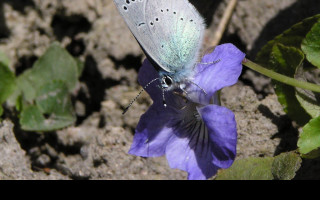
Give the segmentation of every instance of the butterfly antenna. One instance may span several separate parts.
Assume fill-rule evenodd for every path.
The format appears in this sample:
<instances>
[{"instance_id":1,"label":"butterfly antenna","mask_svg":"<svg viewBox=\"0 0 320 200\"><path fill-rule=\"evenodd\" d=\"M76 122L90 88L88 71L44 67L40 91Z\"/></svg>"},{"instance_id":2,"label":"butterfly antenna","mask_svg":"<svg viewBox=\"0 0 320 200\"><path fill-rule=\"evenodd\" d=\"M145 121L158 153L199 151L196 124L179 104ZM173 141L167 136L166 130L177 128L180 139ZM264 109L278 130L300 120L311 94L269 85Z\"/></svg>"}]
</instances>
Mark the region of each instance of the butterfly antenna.
<instances>
[{"instance_id":1,"label":"butterfly antenna","mask_svg":"<svg viewBox=\"0 0 320 200\"><path fill-rule=\"evenodd\" d=\"M162 89L163 103L163 104L166 109L167 105L165 99L165 95L164 94L165 90L163 89Z\"/></svg>"},{"instance_id":2,"label":"butterfly antenna","mask_svg":"<svg viewBox=\"0 0 320 200\"><path fill-rule=\"evenodd\" d=\"M148 84L143 87L143 88L139 93L130 103L124 110L122 114L124 115L132 105L140 96L145 89L151 84L160 78L155 78L157 79L154 79L148 83Z\"/></svg>"}]
</instances>

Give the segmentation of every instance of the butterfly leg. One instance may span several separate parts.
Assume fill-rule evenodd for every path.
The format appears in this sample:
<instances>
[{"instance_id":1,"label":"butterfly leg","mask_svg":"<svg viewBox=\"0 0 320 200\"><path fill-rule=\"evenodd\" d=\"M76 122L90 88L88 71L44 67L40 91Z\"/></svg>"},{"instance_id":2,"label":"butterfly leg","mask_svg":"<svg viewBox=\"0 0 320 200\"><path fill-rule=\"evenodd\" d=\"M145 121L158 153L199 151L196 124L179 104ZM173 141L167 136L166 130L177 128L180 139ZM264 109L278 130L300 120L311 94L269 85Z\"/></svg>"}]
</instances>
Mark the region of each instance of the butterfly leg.
<instances>
[{"instance_id":1,"label":"butterfly leg","mask_svg":"<svg viewBox=\"0 0 320 200\"><path fill-rule=\"evenodd\" d=\"M220 59L218 60L213 62L205 63L201 63L200 61L200 64L207 65L212 64L216 64L220 62L222 60Z\"/></svg>"},{"instance_id":2,"label":"butterfly leg","mask_svg":"<svg viewBox=\"0 0 320 200\"><path fill-rule=\"evenodd\" d=\"M196 83L195 83L192 81L188 79L187 80L188 82L196 86L200 89L201 89L204 94L207 95L207 92L201 87Z\"/></svg>"}]
</instances>

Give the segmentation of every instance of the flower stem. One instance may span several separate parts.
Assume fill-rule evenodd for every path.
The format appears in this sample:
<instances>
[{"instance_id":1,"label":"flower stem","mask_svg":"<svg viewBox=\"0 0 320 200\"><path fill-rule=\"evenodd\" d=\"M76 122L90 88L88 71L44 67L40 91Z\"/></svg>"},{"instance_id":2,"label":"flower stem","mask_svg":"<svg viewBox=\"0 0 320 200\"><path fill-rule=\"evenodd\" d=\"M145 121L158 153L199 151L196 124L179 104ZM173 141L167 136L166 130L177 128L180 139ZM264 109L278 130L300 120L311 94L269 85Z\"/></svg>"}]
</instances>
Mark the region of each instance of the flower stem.
<instances>
[{"instance_id":1,"label":"flower stem","mask_svg":"<svg viewBox=\"0 0 320 200\"><path fill-rule=\"evenodd\" d=\"M275 80L288 85L301 88L304 89L311 90L311 91L320 93L320 86L318 85L303 81L300 81L296 79L283 75L273 71L267 69L247 59L243 59L245 60L241 63L244 65L249 68L262 74Z\"/></svg>"}]
</instances>

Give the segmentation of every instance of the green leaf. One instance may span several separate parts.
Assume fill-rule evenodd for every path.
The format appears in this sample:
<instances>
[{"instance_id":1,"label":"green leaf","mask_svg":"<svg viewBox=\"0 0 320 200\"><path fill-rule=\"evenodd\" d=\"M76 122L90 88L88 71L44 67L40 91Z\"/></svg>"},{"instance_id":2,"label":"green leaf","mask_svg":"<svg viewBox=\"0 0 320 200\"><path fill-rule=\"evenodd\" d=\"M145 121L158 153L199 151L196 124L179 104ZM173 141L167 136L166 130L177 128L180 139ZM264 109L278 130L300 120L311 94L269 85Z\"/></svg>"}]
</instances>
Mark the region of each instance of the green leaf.
<instances>
[{"instance_id":1,"label":"green leaf","mask_svg":"<svg viewBox=\"0 0 320 200\"><path fill-rule=\"evenodd\" d=\"M27 70L17 78L17 85L19 89L10 99L10 103L14 105L18 97L21 95L26 102L32 103L35 98L37 91L39 91L40 87L51 81L56 80L60 80L64 82L67 86L70 93L74 89L78 81L79 70L81 69L80 63L73 58L68 52L57 43L55 41L47 50L35 63L32 68Z\"/></svg>"},{"instance_id":2,"label":"green leaf","mask_svg":"<svg viewBox=\"0 0 320 200\"><path fill-rule=\"evenodd\" d=\"M288 47L281 44L275 44L272 49L270 56L270 62L272 65L273 70L277 72L285 75L290 77L294 77L297 68L301 66L304 60L304 56L303 52L298 49L294 47ZM303 125L307 123L310 119L310 117L300 104L296 97L296 90L292 87L277 81L272 81L274 85L276 93L278 97L278 101L279 101L290 118L294 120L299 124Z\"/></svg>"},{"instance_id":3,"label":"green leaf","mask_svg":"<svg viewBox=\"0 0 320 200\"><path fill-rule=\"evenodd\" d=\"M319 68L320 68L320 21L317 22L312 28L310 32L308 33L306 37L303 41L301 47L304 52L306 55L307 60L315 66Z\"/></svg>"},{"instance_id":4,"label":"green leaf","mask_svg":"<svg viewBox=\"0 0 320 200\"><path fill-rule=\"evenodd\" d=\"M47 84L40 88L37 94L36 101L37 106L38 106L43 113L47 114L54 113L60 115L69 114L67 113L72 113L72 104L69 95L68 89L64 83L65 82L59 81L54 81L52 82Z\"/></svg>"},{"instance_id":5,"label":"green leaf","mask_svg":"<svg viewBox=\"0 0 320 200\"><path fill-rule=\"evenodd\" d=\"M320 148L313 150L306 154L302 154L301 156L302 158L311 159L319 158L320 156Z\"/></svg>"},{"instance_id":6,"label":"green leaf","mask_svg":"<svg viewBox=\"0 0 320 200\"><path fill-rule=\"evenodd\" d=\"M299 152L304 155L303 156L303 157L310 158L315 158L320 156L318 151L320 146L320 116L318 117L310 120L310 122L304 126L298 140L298 144Z\"/></svg>"},{"instance_id":7,"label":"green leaf","mask_svg":"<svg viewBox=\"0 0 320 200\"><path fill-rule=\"evenodd\" d=\"M301 166L302 159L301 158L299 155L293 152L286 152L288 153L283 153L275 157L274 161L273 161L271 170L275 180L290 180L294 178L296 174L296 173Z\"/></svg>"},{"instance_id":8,"label":"green leaf","mask_svg":"<svg viewBox=\"0 0 320 200\"><path fill-rule=\"evenodd\" d=\"M77 73L78 78L80 78L84 69L85 65L80 59L76 58L74 58L77 64L78 74Z\"/></svg>"},{"instance_id":9,"label":"green leaf","mask_svg":"<svg viewBox=\"0 0 320 200\"><path fill-rule=\"evenodd\" d=\"M6 65L0 62L0 105L6 101L7 99L14 91L16 89L15 76Z\"/></svg>"},{"instance_id":10,"label":"green leaf","mask_svg":"<svg viewBox=\"0 0 320 200\"><path fill-rule=\"evenodd\" d=\"M53 81L42 86L37 93L36 98L36 105L31 105L24 108L21 114L20 123L23 130L32 131L51 131L59 129L75 123L75 118L68 90L68 88L64 82L60 81Z\"/></svg>"},{"instance_id":11,"label":"green leaf","mask_svg":"<svg viewBox=\"0 0 320 200\"><path fill-rule=\"evenodd\" d=\"M9 59L7 58L5 54L0 51L0 117L2 116L3 112L2 104L14 90L14 80L15 78L13 74L9 69L8 67L9 63Z\"/></svg>"},{"instance_id":12,"label":"green leaf","mask_svg":"<svg viewBox=\"0 0 320 200\"><path fill-rule=\"evenodd\" d=\"M272 68L272 63L270 67L270 65L269 58L270 60L270 55L275 44L282 44L286 46L296 47L296 48L300 49L302 41L303 41L307 34L318 20L320 19L320 15L316 15L314 16L306 19L301 22L294 25L289 29L285 31L281 34L274 38L274 40L269 41L258 53L256 59L257 62L263 65L265 66L263 67L268 67Z\"/></svg>"},{"instance_id":13,"label":"green leaf","mask_svg":"<svg viewBox=\"0 0 320 200\"><path fill-rule=\"evenodd\" d=\"M294 152L286 152L288 153L283 153L275 157L253 158L248 158L240 160L236 160L231 167L227 169L219 170L217 176L214 180L275 180L273 179L280 180L290 180L294 178L298 169L300 168L302 160L299 155Z\"/></svg>"},{"instance_id":14,"label":"green leaf","mask_svg":"<svg viewBox=\"0 0 320 200\"><path fill-rule=\"evenodd\" d=\"M36 106L35 106L32 105L27 107L22 111L20 120L21 128L24 130L34 131L32 130L40 131L44 129L45 120L46 120L44 116L42 114L39 108Z\"/></svg>"},{"instance_id":15,"label":"green leaf","mask_svg":"<svg viewBox=\"0 0 320 200\"><path fill-rule=\"evenodd\" d=\"M17 78L16 83L18 89L10 96L9 102L12 106L16 106L17 110L21 112L20 119L20 123L23 130L32 131L51 131L59 129L74 123L76 119L74 113L70 97L70 94L76 86L79 77L83 70L84 64L78 60L74 59L68 52L57 43L55 41L47 50L34 64L32 68L27 70Z\"/></svg>"},{"instance_id":16,"label":"green leaf","mask_svg":"<svg viewBox=\"0 0 320 200\"><path fill-rule=\"evenodd\" d=\"M63 48L59 44L55 42L48 49L43 56L40 57L35 63L32 70L31 77L29 77L33 83L37 83L33 87L37 89L42 85L49 81L56 80L60 80L65 82L69 90L72 91L75 87L78 80L78 67L77 63L73 57Z\"/></svg>"},{"instance_id":17,"label":"green leaf","mask_svg":"<svg viewBox=\"0 0 320 200\"><path fill-rule=\"evenodd\" d=\"M21 112L23 109L23 99L21 95L20 96L19 95L17 99L16 97L16 100L15 107L17 111Z\"/></svg>"},{"instance_id":18,"label":"green leaf","mask_svg":"<svg viewBox=\"0 0 320 200\"><path fill-rule=\"evenodd\" d=\"M309 115L313 118L320 116L320 107L319 102L318 102L314 93L307 90L297 89L296 93L296 97L301 106L302 106Z\"/></svg>"},{"instance_id":19,"label":"green leaf","mask_svg":"<svg viewBox=\"0 0 320 200\"><path fill-rule=\"evenodd\" d=\"M308 18L293 26L289 29L276 37L265 45L258 54L256 60L265 67L287 76L298 78L294 73L300 68L312 66L307 62L303 67L304 53L300 50L302 45L307 54L307 58L310 60L316 60L316 54L319 50L319 28L320 16L319 14L312 17ZM273 81L278 99L284 108L284 111L288 114L290 118L296 121L300 125L305 125L310 120L310 116L315 117L319 115L318 103L316 101L315 96L306 90L296 89L286 85ZM311 41L318 41L318 44L312 44ZM313 59L309 58L313 56Z\"/></svg>"},{"instance_id":20,"label":"green leaf","mask_svg":"<svg viewBox=\"0 0 320 200\"><path fill-rule=\"evenodd\" d=\"M270 157L266 157L264 158L248 158L241 160L236 160L230 168L223 170L219 170L218 174L215 180L272 180L273 176L271 170L272 165L274 158Z\"/></svg>"},{"instance_id":21,"label":"green leaf","mask_svg":"<svg viewBox=\"0 0 320 200\"><path fill-rule=\"evenodd\" d=\"M300 104L309 115L313 118L320 116L320 105L318 99L320 99L320 95L317 93L307 90L299 88L295 88L296 92L296 97ZM303 67L302 65L298 67L295 74L295 79L303 81L308 81L305 76ZM310 71L311 73L313 72L311 71Z\"/></svg>"},{"instance_id":22,"label":"green leaf","mask_svg":"<svg viewBox=\"0 0 320 200\"><path fill-rule=\"evenodd\" d=\"M16 102L16 98L22 94L23 100L28 101L26 102L32 103L34 99L36 96L37 87L41 87L39 86L36 80L38 79L36 75L32 72L35 72L31 69L29 69L27 70L17 78L17 86L19 89L19 91L18 91L14 94L12 100L13 98L14 103ZM51 79L47 80L50 81L50 80Z\"/></svg>"},{"instance_id":23,"label":"green leaf","mask_svg":"<svg viewBox=\"0 0 320 200\"><path fill-rule=\"evenodd\" d=\"M0 50L0 63L1 63L6 66L9 66L10 65L10 61L8 57L2 52Z\"/></svg>"}]
</instances>

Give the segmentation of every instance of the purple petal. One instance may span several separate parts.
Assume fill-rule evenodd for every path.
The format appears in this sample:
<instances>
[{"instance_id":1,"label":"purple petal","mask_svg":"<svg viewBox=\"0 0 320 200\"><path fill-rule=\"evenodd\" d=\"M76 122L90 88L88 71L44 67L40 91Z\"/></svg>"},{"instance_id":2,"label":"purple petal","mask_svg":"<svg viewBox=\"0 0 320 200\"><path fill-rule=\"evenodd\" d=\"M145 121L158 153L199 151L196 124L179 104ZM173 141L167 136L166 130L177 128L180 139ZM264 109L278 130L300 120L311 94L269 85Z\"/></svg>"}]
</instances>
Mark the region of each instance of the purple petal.
<instances>
[{"instance_id":1,"label":"purple petal","mask_svg":"<svg viewBox=\"0 0 320 200\"><path fill-rule=\"evenodd\" d=\"M145 59L141 67L140 68L138 76L138 81L141 86L144 87L153 80L157 78L159 78L159 74L152 65L149 61L148 59ZM147 93L148 93L154 102L160 102L162 99L162 91L158 86L160 85L160 81L158 80L150 84L146 89Z\"/></svg>"},{"instance_id":2,"label":"purple petal","mask_svg":"<svg viewBox=\"0 0 320 200\"><path fill-rule=\"evenodd\" d=\"M216 174L218 167L212 164L212 157L210 153L202 154L204 155L199 155L199 151L195 151L190 144L190 137L179 137L177 133L177 135L173 135L168 143L166 150L166 156L170 167L180 169L188 172L188 180L204 180L209 178Z\"/></svg>"},{"instance_id":3,"label":"purple petal","mask_svg":"<svg viewBox=\"0 0 320 200\"><path fill-rule=\"evenodd\" d=\"M140 120L136 129L136 132L134 136L133 142L129 151L129 153L137 156L148 157L154 157L161 156L165 154L165 149L167 142L173 134L172 128L166 126L170 122L172 115L169 108L165 110L159 106L155 104L153 104L146 113L141 116Z\"/></svg>"},{"instance_id":4,"label":"purple petal","mask_svg":"<svg viewBox=\"0 0 320 200\"><path fill-rule=\"evenodd\" d=\"M211 149L213 161L213 164L221 168L227 168L231 166L234 160L236 155L237 135L237 130L235 118L234 113L227 108L215 105L209 105L198 109L203 121L208 129L211 145Z\"/></svg>"},{"instance_id":5,"label":"purple petal","mask_svg":"<svg viewBox=\"0 0 320 200\"><path fill-rule=\"evenodd\" d=\"M232 44L224 44L216 47L212 53L205 55L202 59L201 63L197 65L196 69L196 74L193 80L193 82L200 86L208 94L206 95L200 88L193 84L189 85L192 86L188 88L188 95L191 100L198 103L205 105L209 104L212 97L217 91L225 87L233 85L237 82L242 70L242 61L245 57L245 54L242 52Z\"/></svg>"},{"instance_id":6,"label":"purple petal","mask_svg":"<svg viewBox=\"0 0 320 200\"><path fill-rule=\"evenodd\" d=\"M189 126L189 122L183 123L176 123L175 133L168 142L166 152L167 159L171 168L177 168L188 172L188 179L207 179L213 176L219 168L226 168L230 167L234 160L236 155L237 134L236 123L234 115L229 109L215 105L209 105L198 109L199 114L201 115L202 121L193 120L192 126ZM187 121L191 118L186 118Z\"/></svg>"}]
</instances>

